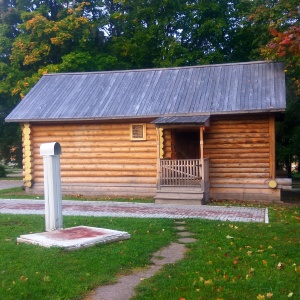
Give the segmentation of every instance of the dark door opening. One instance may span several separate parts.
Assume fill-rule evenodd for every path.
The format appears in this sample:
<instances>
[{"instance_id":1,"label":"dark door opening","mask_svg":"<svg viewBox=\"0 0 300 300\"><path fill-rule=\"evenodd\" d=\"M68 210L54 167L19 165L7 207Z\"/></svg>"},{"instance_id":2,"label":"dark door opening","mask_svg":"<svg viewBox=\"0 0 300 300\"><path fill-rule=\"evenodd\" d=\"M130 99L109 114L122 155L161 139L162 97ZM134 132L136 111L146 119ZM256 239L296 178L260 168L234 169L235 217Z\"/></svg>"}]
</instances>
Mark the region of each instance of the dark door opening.
<instances>
[{"instance_id":1,"label":"dark door opening","mask_svg":"<svg viewBox=\"0 0 300 300\"><path fill-rule=\"evenodd\" d=\"M172 155L174 159L196 159L200 158L200 135L199 130L181 130L177 129L173 131L173 151L174 151L173 155Z\"/></svg>"}]
</instances>

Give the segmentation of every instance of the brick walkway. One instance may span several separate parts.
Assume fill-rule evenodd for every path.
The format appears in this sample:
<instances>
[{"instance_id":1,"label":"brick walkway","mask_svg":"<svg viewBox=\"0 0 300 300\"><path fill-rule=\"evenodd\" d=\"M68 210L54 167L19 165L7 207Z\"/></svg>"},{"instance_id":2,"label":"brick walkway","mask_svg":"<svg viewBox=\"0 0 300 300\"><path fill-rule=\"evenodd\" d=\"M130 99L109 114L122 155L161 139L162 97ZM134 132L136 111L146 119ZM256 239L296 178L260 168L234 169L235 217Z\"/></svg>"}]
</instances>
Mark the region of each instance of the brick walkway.
<instances>
[{"instance_id":1,"label":"brick walkway","mask_svg":"<svg viewBox=\"0 0 300 300\"><path fill-rule=\"evenodd\" d=\"M63 215L92 216L128 217L143 218L172 218L176 219L193 218L238 222L263 222L268 223L268 212L267 208L242 207L232 206L216 206L202 205L204 206L173 205L133 203L93 201L75 201L63 200ZM40 200L20 200L0 199L0 213L13 214L44 214L44 201Z\"/></svg>"}]
</instances>

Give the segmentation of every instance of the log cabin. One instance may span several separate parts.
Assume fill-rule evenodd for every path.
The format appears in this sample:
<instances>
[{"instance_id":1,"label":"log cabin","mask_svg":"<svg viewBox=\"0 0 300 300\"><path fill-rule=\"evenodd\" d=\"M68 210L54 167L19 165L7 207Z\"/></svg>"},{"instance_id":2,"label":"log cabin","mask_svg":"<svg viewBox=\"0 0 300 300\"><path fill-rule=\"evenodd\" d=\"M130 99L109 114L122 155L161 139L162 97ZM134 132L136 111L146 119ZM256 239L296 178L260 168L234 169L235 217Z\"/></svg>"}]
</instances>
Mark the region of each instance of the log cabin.
<instances>
[{"instance_id":1,"label":"log cabin","mask_svg":"<svg viewBox=\"0 0 300 300\"><path fill-rule=\"evenodd\" d=\"M275 161L275 122L281 118L286 107L284 64L275 62L254 62L156 69L78 73L45 74L25 97L7 117L5 122L19 122L22 128L23 148L23 180L28 193L41 193L43 189L43 160L39 153L40 144L50 142L59 142L62 148L61 163L62 190L64 194L74 194L105 196L143 197L148 196L154 197L156 203L202 204L211 199L234 199L246 201L280 201L282 187L291 185L290 180L276 178Z\"/></svg>"}]
</instances>

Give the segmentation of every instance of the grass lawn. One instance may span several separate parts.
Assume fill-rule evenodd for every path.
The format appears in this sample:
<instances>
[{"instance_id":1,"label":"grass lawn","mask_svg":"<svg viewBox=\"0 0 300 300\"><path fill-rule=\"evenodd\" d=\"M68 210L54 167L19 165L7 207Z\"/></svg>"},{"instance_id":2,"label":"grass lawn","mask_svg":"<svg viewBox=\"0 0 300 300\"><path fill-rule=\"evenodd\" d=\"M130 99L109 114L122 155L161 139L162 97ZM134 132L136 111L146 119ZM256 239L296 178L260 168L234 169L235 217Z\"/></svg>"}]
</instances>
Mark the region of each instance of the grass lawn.
<instances>
[{"instance_id":1,"label":"grass lawn","mask_svg":"<svg viewBox=\"0 0 300 300\"><path fill-rule=\"evenodd\" d=\"M76 195L65 195L63 196L63 200L70 200L91 201L106 201L127 202L133 202L150 203L154 203L154 201L153 197L143 198L120 198L104 197L100 198L95 196L85 196L78 194ZM0 190L0 199L35 199L42 200L44 199L44 195L32 195L27 193L20 187L15 187L17 188L12 188Z\"/></svg>"},{"instance_id":2,"label":"grass lawn","mask_svg":"<svg viewBox=\"0 0 300 300\"><path fill-rule=\"evenodd\" d=\"M17 244L15 239L22 234L44 231L44 217L34 215L0 215L0 299L38 299L82 299L89 290L99 285L114 281L117 274L125 274L134 268L142 268L149 264L152 253L166 245L175 239L173 220L165 219L142 219L110 218L78 217L64 217L64 227L70 227L80 225L92 226L126 231L131 234L131 239L104 245L98 245L88 248L69 252L62 249L54 248L49 249L33 245Z\"/></svg>"},{"instance_id":3,"label":"grass lawn","mask_svg":"<svg viewBox=\"0 0 300 300\"><path fill-rule=\"evenodd\" d=\"M198 241L190 245L185 259L175 264L167 267L161 272L148 280L143 281L137 288L138 294L134 299L176 299L180 300L187 299L276 299L300 299L300 207L269 207L270 224L244 223L237 223L216 221L194 220L186 220L186 228L193 232Z\"/></svg>"},{"instance_id":4,"label":"grass lawn","mask_svg":"<svg viewBox=\"0 0 300 300\"><path fill-rule=\"evenodd\" d=\"M168 266L151 278L143 281L136 289L137 293L135 300L160 299L165 300L226 299L300 299L300 206L269 206L270 224L228 222L190 219L186 219L186 229L193 233L198 242L189 244L184 259L173 265ZM173 220L121 218L63 217L65 227L80 225L94 226L126 231L133 235L130 240L68 252L61 249L48 249L32 245L16 244L16 238L22 234L44 231L44 218L40 216L0 215L0 299L83 299L90 289L115 280L117 274L126 274L135 268L139 269L150 263L151 254L176 239ZM6 198L8 193L15 197L16 189L0 191L0 198ZM83 200L79 195L78 199Z\"/></svg>"},{"instance_id":5,"label":"grass lawn","mask_svg":"<svg viewBox=\"0 0 300 300\"><path fill-rule=\"evenodd\" d=\"M173 265L167 266L155 276L142 282L137 288L137 296L133 299L192 299L300 299L300 229L300 207L269 207L270 224L246 223L238 223L189 219L185 220L187 229L195 234L198 241L189 245L186 258ZM0 215L0 291L1 299L82 299L89 290L99 285L114 281L116 274L125 274L136 268L143 268L149 261L152 253L175 239L173 220L153 219L73 217L64 217L65 227L80 225L94 226L127 231L133 236L130 240L68 252L61 249L48 249L32 245L16 244L15 240L19 235L31 232L39 232L44 230L44 218L40 216Z\"/></svg>"}]
</instances>

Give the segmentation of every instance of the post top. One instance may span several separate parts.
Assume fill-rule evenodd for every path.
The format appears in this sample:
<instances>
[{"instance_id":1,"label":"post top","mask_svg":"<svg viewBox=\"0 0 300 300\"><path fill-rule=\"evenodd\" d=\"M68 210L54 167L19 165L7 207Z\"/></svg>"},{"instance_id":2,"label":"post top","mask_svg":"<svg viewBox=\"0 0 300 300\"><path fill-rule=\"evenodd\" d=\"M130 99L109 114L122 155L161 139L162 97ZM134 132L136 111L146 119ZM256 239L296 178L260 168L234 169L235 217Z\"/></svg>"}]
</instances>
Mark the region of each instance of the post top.
<instances>
[{"instance_id":1,"label":"post top","mask_svg":"<svg viewBox=\"0 0 300 300\"><path fill-rule=\"evenodd\" d=\"M62 153L60 144L57 142L54 142L50 143L45 143L41 144L40 149L40 155L45 156L57 155L61 155L61 153Z\"/></svg>"}]
</instances>

